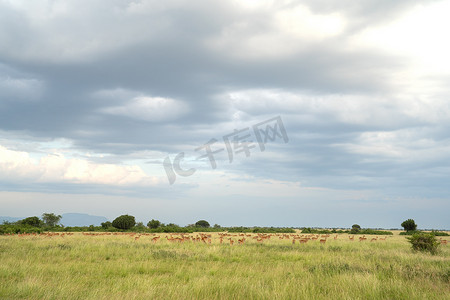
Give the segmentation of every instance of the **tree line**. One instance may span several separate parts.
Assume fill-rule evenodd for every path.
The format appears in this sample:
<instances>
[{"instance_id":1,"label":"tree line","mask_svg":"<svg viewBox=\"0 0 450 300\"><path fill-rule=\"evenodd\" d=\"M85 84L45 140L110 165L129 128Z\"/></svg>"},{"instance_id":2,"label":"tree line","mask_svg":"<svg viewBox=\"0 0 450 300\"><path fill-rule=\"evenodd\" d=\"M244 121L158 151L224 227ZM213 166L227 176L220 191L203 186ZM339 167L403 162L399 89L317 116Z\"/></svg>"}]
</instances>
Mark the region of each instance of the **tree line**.
<instances>
[{"instance_id":1,"label":"tree line","mask_svg":"<svg viewBox=\"0 0 450 300\"><path fill-rule=\"evenodd\" d=\"M143 222L136 222L135 217L127 214L119 216L112 221L103 222L100 226L81 226L65 227L60 224L62 216L51 213L44 213L41 218L34 216L23 219L16 222L4 222L0 227L0 234L37 233L48 231L107 231L111 232L118 231L149 232L170 232L189 233L201 231L206 232L220 232L224 231L233 232L260 233L295 233L294 228L264 227L222 227L216 223L212 227L209 222L205 220L200 220L192 224L183 227L173 223L165 224L158 220L153 219L149 220L145 226ZM305 227L301 228L302 233L319 234L327 234L334 233L392 235L392 231L385 231L370 229L363 229L357 224L353 224L350 230L334 229L330 230L326 229L317 229ZM421 232L417 230L417 225L413 219L408 219L401 223L405 231L399 234L410 235ZM432 231L431 233L436 236L444 236L449 234L444 232Z\"/></svg>"}]
</instances>

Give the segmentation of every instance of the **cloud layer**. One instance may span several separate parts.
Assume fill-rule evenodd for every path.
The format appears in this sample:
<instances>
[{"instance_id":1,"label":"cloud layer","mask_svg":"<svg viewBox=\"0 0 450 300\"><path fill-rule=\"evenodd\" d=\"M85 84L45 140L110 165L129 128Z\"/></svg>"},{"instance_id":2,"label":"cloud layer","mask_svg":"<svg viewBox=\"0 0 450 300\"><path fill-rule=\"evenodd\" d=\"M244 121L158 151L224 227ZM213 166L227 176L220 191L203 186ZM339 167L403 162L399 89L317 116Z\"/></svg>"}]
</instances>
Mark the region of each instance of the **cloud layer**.
<instances>
[{"instance_id":1,"label":"cloud layer","mask_svg":"<svg viewBox=\"0 0 450 300\"><path fill-rule=\"evenodd\" d=\"M154 1L0 1L0 167L2 188L13 193L32 192L35 185L42 192L89 193L105 195L104 204L115 186L130 199L146 198L167 215L173 199L185 199L172 214L184 222L181 211L204 206L208 198L226 210L239 201L246 203L243 211L249 211L260 196L267 204L252 221L266 220L282 194L286 206L300 210L305 204L313 215L321 208L331 215L342 204L342 216L328 217L329 226L348 226L348 201L362 206L359 212L369 219L368 201L383 211L392 210L392 215L380 225L373 219L372 226L398 227L402 217L422 218L425 227L450 227L447 219L431 217L448 207L449 114L450 45L444 31L450 26L446 13L450 1L341 1L334 3L322 1ZM196 159L201 153L194 150L214 138L223 145L223 136L245 128L280 115L289 136L289 143L275 141L263 152L253 149L250 157L240 154L231 164L225 153L217 154L217 170ZM175 185L169 186L162 162L168 155L172 160L179 152L186 152L184 167L193 166L199 170L190 177L178 177ZM410 200L418 205L400 214L397 203ZM226 214L232 224L245 224L245 218ZM290 215L288 224L308 225ZM439 203L442 207L426 210L426 202ZM283 225L282 210L273 225ZM219 214L206 209L203 217ZM9 214L22 215L9 205ZM258 186L263 195L252 194ZM317 205L306 204L308 196ZM222 189L222 197L214 194ZM225 191L228 186L236 192Z\"/></svg>"}]
</instances>

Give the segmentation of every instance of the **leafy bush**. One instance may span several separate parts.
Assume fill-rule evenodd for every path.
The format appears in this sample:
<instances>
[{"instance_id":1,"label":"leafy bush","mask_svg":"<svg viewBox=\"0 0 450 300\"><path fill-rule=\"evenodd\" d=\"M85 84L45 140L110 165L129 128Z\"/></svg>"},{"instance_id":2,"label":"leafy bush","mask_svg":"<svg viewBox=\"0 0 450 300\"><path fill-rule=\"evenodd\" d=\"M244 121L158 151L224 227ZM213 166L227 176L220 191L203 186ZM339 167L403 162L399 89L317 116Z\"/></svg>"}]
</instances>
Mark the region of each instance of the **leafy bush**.
<instances>
[{"instance_id":1,"label":"leafy bush","mask_svg":"<svg viewBox=\"0 0 450 300\"><path fill-rule=\"evenodd\" d=\"M112 227L112 223L109 221L105 221L107 222L102 222L101 225L103 229L108 229L106 228Z\"/></svg>"},{"instance_id":2,"label":"leafy bush","mask_svg":"<svg viewBox=\"0 0 450 300\"><path fill-rule=\"evenodd\" d=\"M429 233L425 233L421 232L422 233L416 233L412 235L413 236L407 238L410 243L411 243L412 247L413 250L418 251L422 251L429 252L433 254L437 252L438 247L440 243L439 242L433 234Z\"/></svg>"},{"instance_id":3,"label":"leafy bush","mask_svg":"<svg viewBox=\"0 0 450 300\"><path fill-rule=\"evenodd\" d=\"M37 227L29 226L31 225L11 224L6 224L4 225L0 225L0 234L11 234L30 233L41 233L42 229Z\"/></svg>"},{"instance_id":4,"label":"leafy bush","mask_svg":"<svg viewBox=\"0 0 450 300\"><path fill-rule=\"evenodd\" d=\"M18 223L22 225L27 225L35 227L42 227L40 226L44 223L36 216L32 216L34 217L29 217L19 221Z\"/></svg>"},{"instance_id":5,"label":"leafy bush","mask_svg":"<svg viewBox=\"0 0 450 300\"><path fill-rule=\"evenodd\" d=\"M118 229L127 230L133 227L136 223L135 218L134 216L126 215L122 215L118 217L112 222L112 226Z\"/></svg>"},{"instance_id":6,"label":"leafy bush","mask_svg":"<svg viewBox=\"0 0 450 300\"><path fill-rule=\"evenodd\" d=\"M390 231L377 230L371 229L363 229L359 231L358 234L373 235L392 235L394 234Z\"/></svg>"},{"instance_id":7,"label":"leafy bush","mask_svg":"<svg viewBox=\"0 0 450 300\"><path fill-rule=\"evenodd\" d=\"M412 219L408 219L403 222L402 222L401 226L406 230L404 231L415 231L417 228L417 226L414 220Z\"/></svg>"},{"instance_id":8,"label":"leafy bush","mask_svg":"<svg viewBox=\"0 0 450 300\"><path fill-rule=\"evenodd\" d=\"M154 219L150 220L147 224L147 226L151 229L155 229L161 226L162 225L160 221L159 220L155 220Z\"/></svg>"},{"instance_id":9,"label":"leafy bush","mask_svg":"<svg viewBox=\"0 0 450 300\"><path fill-rule=\"evenodd\" d=\"M433 230L432 229L431 234L433 234L435 236L449 236L449 234L445 232L441 232Z\"/></svg>"}]
</instances>

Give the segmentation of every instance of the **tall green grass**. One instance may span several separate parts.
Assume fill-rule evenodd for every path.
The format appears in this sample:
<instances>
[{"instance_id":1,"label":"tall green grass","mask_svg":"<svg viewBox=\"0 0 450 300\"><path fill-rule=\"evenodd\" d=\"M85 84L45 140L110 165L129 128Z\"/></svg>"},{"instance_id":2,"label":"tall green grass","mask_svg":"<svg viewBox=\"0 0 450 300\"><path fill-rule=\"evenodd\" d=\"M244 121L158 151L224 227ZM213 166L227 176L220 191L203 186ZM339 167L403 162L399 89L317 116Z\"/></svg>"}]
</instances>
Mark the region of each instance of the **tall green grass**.
<instances>
[{"instance_id":1,"label":"tall green grass","mask_svg":"<svg viewBox=\"0 0 450 300\"><path fill-rule=\"evenodd\" d=\"M336 241L331 236L324 246L317 241L310 241L306 244L292 244L292 240L274 237L261 243L248 237L244 245L230 245L227 239L220 245L218 234L213 234L212 244L188 242L172 243L164 239L165 234L161 234L161 240L156 243L151 243L151 236L142 236L136 241L134 237L121 235L95 236L75 235L62 237L28 236L0 236L0 298L5 299L447 299L450 292L450 253L449 246L442 245L437 255L413 252L404 237L396 235L387 237L386 241L369 242L349 241L347 233L340 235ZM241 237L233 236L236 241Z\"/></svg>"}]
</instances>

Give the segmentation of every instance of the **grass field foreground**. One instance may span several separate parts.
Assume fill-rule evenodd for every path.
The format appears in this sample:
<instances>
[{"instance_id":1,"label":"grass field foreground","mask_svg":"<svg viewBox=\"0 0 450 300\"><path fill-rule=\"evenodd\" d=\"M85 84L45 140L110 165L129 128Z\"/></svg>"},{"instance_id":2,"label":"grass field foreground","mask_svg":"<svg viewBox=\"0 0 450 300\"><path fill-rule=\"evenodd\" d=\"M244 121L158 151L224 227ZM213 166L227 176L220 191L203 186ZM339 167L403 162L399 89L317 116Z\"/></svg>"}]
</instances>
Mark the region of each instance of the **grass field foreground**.
<instances>
[{"instance_id":1,"label":"grass field foreground","mask_svg":"<svg viewBox=\"0 0 450 300\"><path fill-rule=\"evenodd\" d=\"M310 239L305 243L299 243L301 234L273 234L269 236L250 234L230 234L221 237L217 232L208 237L203 235L205 242L199 241L200 234L184 234L184 241L180 243L181 235L158 234L154 235L122 234L89 235L78 233L59 235L0 236L0 298L5 299L447 299L450 292L450 251L448 245L441 245L437 255L413 252L404 236L387 236L385 241L378 238L371 242L372 236L361 242L357 234L352 242L347 234ZM311 238L318 235L307 235ZM243 244L238 243L244 238Z\"/></svg>"}]
</instances>

